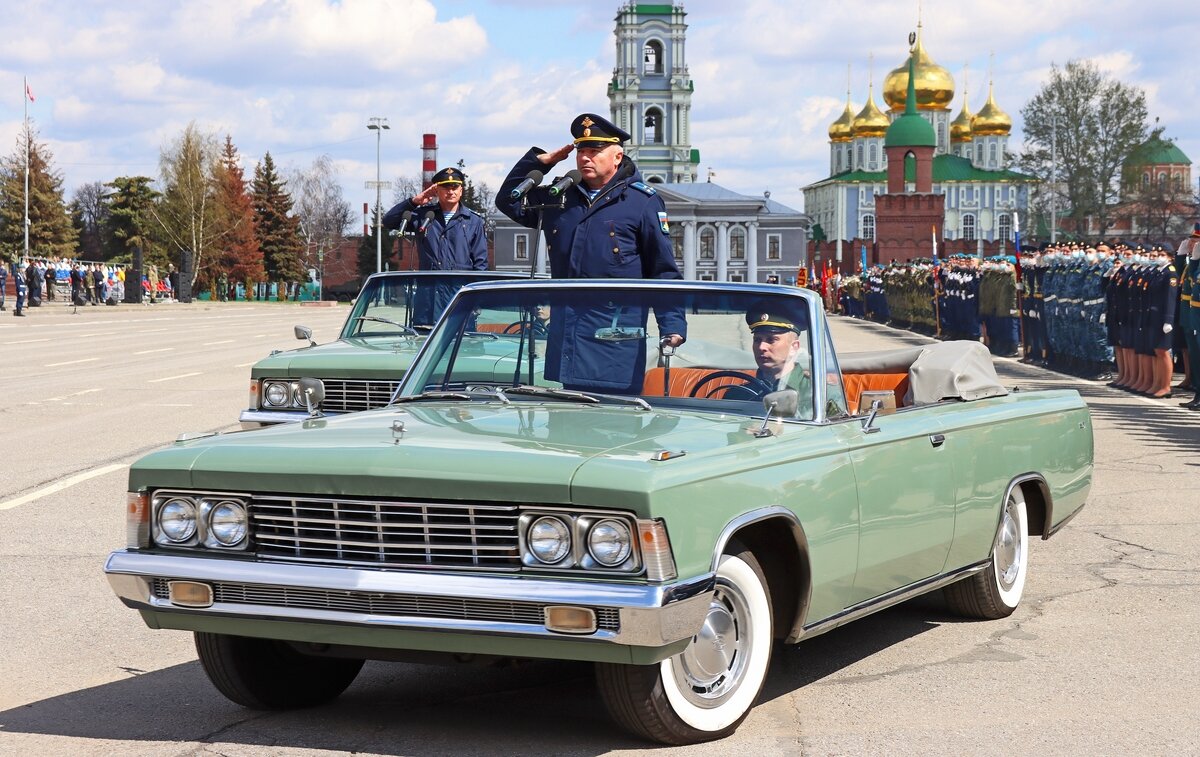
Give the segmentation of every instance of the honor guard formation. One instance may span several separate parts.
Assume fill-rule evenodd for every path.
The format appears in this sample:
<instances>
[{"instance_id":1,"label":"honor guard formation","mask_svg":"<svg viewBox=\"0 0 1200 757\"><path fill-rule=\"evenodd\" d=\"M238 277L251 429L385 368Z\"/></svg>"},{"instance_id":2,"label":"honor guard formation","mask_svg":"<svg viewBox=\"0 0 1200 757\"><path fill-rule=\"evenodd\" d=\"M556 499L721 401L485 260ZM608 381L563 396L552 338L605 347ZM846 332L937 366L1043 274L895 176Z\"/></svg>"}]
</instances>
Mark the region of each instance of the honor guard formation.
<instances>
[{"instance_id":1,"label":"honor guard formation","mask_svg":"<svg viewBox=\"0 0 1200 757\"><path fill-rule=\"evenodd\" d=\"M1023 249L1020 256L998 256L984 260L960 253L943 260L922 260L874 266L858 275L838 278L836 299L842 313L952 339L983 340L995 355L1014 357L1085 377L1113 376L1108 385L1157 399L1170 399L1177 390L1194 394L1182 407L1200 410L1200 226L1196 224L1191 235L1172 251L1167 244L1071 243ZM1176 367L1185 375L1181 384L1171 386Z\"/></svg>"}]
</instances>

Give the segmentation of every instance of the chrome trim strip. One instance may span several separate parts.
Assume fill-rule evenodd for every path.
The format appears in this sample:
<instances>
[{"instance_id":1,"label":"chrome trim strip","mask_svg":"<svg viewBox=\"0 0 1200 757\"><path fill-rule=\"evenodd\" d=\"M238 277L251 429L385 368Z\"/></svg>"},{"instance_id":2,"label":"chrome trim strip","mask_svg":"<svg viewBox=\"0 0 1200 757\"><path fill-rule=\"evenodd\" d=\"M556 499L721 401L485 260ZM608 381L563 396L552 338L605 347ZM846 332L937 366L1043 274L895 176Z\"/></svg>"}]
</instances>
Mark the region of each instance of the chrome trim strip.
<instances>
[{"instance_id":1,"label":"chrome trim strip","mask_svg":"<svg viewBox=\"0 0 1200 757\"><path fill-rule=\"evenodd\" d=\"M1044 533L1042 540L1046 540L1057 533L1081 512L1086 505L1085 502L1074 511L1063 519L1058 525L1048 528ZM1049 515L1047 515L1047 523L1050 520ZM1047 510L1049 511L1050 507L1048 503Z\"/></svg>"},{"instance_id":2,"label":"chrome trim strip","mask_svg":"<svg viewBox=\"0 0 1200 757\"><path fill-rule=\"evenodd\" d=\"M202 609L177 607L152 595L151 582L156 578L255 584L352 592L436 595L441 597L570 605L618 609L620 616L620 631L570 637L637 646L663 646L692 636L701 625L715 588L714 573L666 585L627 584L391 571L270 564L243 560L174 556L126 550L111 553L104 565L111 587L124 604L134 609L224 616L422 630L565 638L540 626L440 618L380 616L352 612L222 604Z\"/></svg>"},{"instance_id":3,"label":"chrome trim strip","mask_svg":"<svg viewBox=\"0 0 1200 757\"><path fill-rule=\"evenodd\" d=\"M853 606L820 621L804 627L801 635L794 640L806 639L820 634L875 612L937 589L956 581L986 570L992 561L990 554L987 559L947 573L925 579Z\"/></svg>"},{"instance_id":4,"label":"chrome trim strip","mask_svg":"<svg viewBox=\"0 0 1200 757\"><path fill-rule=\"evenodd\" d=\"M309 418L307 411L300 410L286 411L276 411L254 410L247 409L242 411L238 419L245 431L266 426L305 420ZM326 413L326 416L333 416L339 413Z\"/></svg>"},{"instance_id":5,"label":"chrome trim strip","mask_svg":"<svg viewBox=\"0 0 1200 757\"><path fill-rule=\"evenodd\" d=\"M1041 474L1034 472L1028 472L1015 476L1006 488L1003 497L1000 501L1000 507L997 518L996 526L998 530L1009 497L1014 489L1024 482L1031 481L1038 483L1045 501L1045 517L1042 529L1043 539L1048 538L1044 535L1049 533L1052 519L1053 504L1051 498L1047 481Z\"/></svg>"}]
</instances>

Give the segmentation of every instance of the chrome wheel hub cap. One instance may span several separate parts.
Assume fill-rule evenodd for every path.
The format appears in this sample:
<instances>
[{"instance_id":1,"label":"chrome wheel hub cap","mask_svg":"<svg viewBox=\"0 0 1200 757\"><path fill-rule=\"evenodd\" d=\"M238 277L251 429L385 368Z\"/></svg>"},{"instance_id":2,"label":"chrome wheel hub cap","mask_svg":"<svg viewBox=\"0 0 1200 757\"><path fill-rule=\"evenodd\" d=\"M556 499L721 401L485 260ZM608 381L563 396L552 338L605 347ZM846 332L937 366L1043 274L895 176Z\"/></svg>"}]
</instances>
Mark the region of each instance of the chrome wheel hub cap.
<instances>
[{"instance_id":1,"label":"chrome wheel hub cap","mask_svg":"<svg viewBox=\"0 0 1200 757\"><path fill-rule=\"evenodd\" d=\"M694 705L707 708L717 707L736 690L742 679L748 658L749 629L749 610L744 600L732 587L719 583L702 626L686 649L673 660L672 671L683 695Z\"/></svg>"},{"instance_id":2,"label":"chrome wheel hub cap","mask_svg":"<svg viewBox=\"0 0 1200 757\"><path fill-rule=\"evenodd\" d=\"M1018 578L1024 546L1020 537L1018 520L1013 516L1011 504L1005 508L997 537L994 551L995 568L998 581L1005 590L1011 589Z\"/></svg>"}]
</instances>

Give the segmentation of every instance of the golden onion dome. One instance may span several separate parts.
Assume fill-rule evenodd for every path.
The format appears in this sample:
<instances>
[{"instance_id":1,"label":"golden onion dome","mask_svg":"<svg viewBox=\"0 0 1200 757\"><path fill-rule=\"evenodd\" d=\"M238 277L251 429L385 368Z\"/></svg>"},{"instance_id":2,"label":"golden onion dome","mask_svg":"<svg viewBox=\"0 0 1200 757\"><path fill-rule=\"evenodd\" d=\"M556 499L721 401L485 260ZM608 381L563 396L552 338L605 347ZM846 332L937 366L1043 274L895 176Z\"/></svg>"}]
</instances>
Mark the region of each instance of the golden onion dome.
<instances>
[{"instance_id":1,"label":"golden onion dome","mask_svg":"<svg viewBox=\"0 0 1200 757\"><path fill-rule=\"evenodd\" d=\"M850 142L852 138L852 124L854 116L853 108L849 100L849 96L844 110L840 117L829 126L828 133L831 141L838 143Z\"/></svg>"},{"instance_id":2,"label":"golden onion dome","mask_svg":"<svg viewBox=\"0 0 1200 757\"><path fill-rule=\"evenodd\" d=\"M972 131L975 136L1006 136L1010 134L1012 127L1012 120L1010 116L998 107L994 99L992 87L989 83L989 94L987 102L978 114L974 116L971 122Z\"/></svg>"},{"instance_id":3,"label":"golden onion dome","mask_svg":"<svg viewBox=\"0 0 1200 757\"><path fill-rule=\"evenodd\" d=\"M873 86L869 91L868 101L852 122L852 134L854 138L879 137L884 137L890 123L889 119L878 107L873 100Z\"/></svg>"},{"instance_id":4,"label":"golden onion dome","mask_svg":"<svg viewBox=\"0 0 1200 757\"><path fill-rule=\"evenodd\" d=\"M954 81L949 71L933 62L925 51L918 32L915 50L911 54L916 56L915 63L915 86L918 110L944 110L949 108L954 96ZM908 68L907 61L888 74L884 81L883 98L893 112L901 112L905 109L908 80Z\"/></svg>"},{"instance_id":5,"label":"golden onion dome","mask_svg":"<svg viewBox=\"0 0 1200 757\"><path fill-rule=\"evenodd\" d=\"M956 143L969 142L973 141L972 126L973 115L969 109L969 99L964 89L964 99L962 111L958 115L950 124L950 138L952 143Z\"/></svg>"}]
</instances>

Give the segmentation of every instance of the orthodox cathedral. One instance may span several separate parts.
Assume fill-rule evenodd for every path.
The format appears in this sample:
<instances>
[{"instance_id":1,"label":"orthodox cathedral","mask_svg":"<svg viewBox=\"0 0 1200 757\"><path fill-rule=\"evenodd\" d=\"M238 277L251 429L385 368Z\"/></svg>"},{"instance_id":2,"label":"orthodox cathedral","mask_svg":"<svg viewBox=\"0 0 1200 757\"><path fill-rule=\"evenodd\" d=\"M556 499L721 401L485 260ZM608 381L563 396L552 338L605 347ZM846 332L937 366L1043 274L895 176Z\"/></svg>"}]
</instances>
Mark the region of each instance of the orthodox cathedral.
<instances>
[{"instance_id":1,"label":"orthodox cathedral","mask_svg":"<svg viewBox=\"0 0 1200 757\"><path fill-rule=\"evenodd\" d=\"M1014 215L1027 211L1032 176L1008 170L1007 146L1013 119L998 106L990 83L987 100L978 113L972 113L965 85L960 113L952 118L951 106L955 98L955 82L949 72L931 59L923 46L920 25L908 60L888 74L881 89L887 112L876 105L873 82L869 87L866 102L857 112L848 92L845 110L829 127L830 152L829 177L804 187L806 214L813 218L816 253L852 269L865 246L869 263L931 256L935 237L939 255L960 252L988 255L1012 250ZM910 123L900 129L892 128L908 110L931 126L930 144L915 151L919 154L932 147L927 160L914 159L914 151L889 149L905 145L905 136L915 134ZM880 201L885 195L910 196L909 208L938 208L931 224L898 223L906 213L902 205L892 201L886 213L890 222L881 225ZM889 182L889 159L890 152L905 162L902 180ZM921 128L919 141L923 146L928 130ZM938 202L920 204L921 196Z\"/></svg>"}]
</instances>

